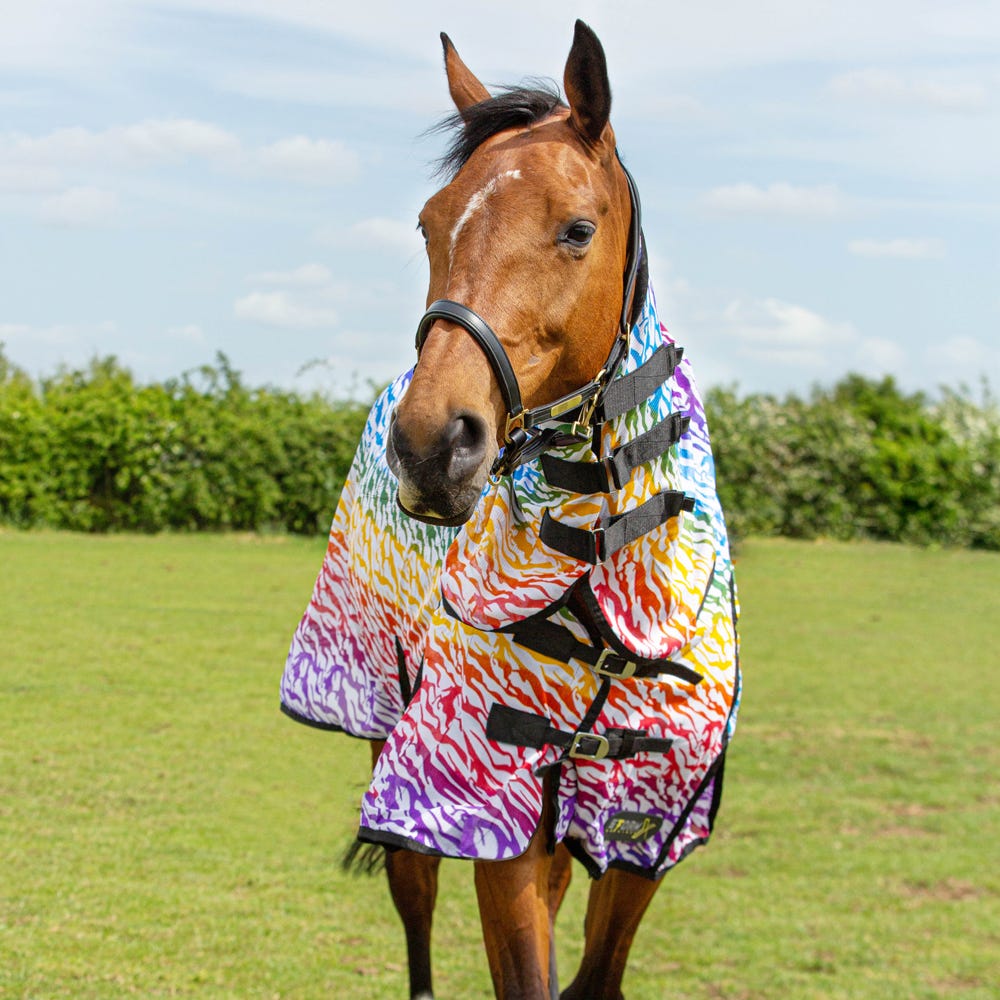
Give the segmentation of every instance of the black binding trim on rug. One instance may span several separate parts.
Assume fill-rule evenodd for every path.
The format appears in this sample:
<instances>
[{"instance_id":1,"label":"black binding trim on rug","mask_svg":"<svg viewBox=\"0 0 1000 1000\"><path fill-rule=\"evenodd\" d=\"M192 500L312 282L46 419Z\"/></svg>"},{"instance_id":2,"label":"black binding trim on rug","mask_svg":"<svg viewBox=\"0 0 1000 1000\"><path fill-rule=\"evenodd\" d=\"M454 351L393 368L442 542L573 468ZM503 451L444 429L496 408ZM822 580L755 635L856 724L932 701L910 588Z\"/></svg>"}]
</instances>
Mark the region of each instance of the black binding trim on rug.
<instances>
[{"instance_id":1,"label":"black binding trim on rug","mask_svg":"<svg viewBox=\"0 0 1000 1000\"><path fill-rule=\"evenodd\" d=\"M301 714L292 709L283 702L278 705L282 713L294 721L308 727L323 731L340 733L352 738L370 742L385 740L386 736L360 736L351 732L336 724L315 720Z\"/></svg>"},{"instance_id":2,"label":"black binding trim on rug","mask_svg":"<svg viewBox=\"0 0 1000 1000\"><path fill-rule=\"evenodd\" d=\"M404 836L361 826L357 835L357 840L363 843L374 844L383 846L390 850L399 849L405 849L415 853L433 857L453 857L441 851L427 847L419 842Z\"/></svg>"},{"instance_id":3,"label":"black binding trim on rug","mask_svg":"<svg viewBox=\"0 0 1000 1000\"><path fill-rule=\"evenodd\" d=\"M719 772L723 769L725 760L725 750L724 748L709 767L698 787L687 803L670 832L653 867L658 868L665 862L670 849L677 837L683 829L695 806L700 800L710 781L714 780ZM719 802L713 788L713 803L709 813L709 833L711 833ZM685 850L678 862L690 852ZM700 842L704 842L707 838L700 838Z\"/></svg>"}]
</instances>

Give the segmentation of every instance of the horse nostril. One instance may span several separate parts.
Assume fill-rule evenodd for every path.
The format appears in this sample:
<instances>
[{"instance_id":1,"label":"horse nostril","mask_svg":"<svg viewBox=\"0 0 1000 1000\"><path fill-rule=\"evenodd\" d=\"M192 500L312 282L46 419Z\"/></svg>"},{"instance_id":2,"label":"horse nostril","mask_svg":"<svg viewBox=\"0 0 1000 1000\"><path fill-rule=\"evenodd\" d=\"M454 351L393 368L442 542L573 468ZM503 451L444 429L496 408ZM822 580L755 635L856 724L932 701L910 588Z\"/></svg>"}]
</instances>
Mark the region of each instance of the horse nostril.
<instances>
[{"instance_id":1,"label":"horse nostril","mask_svg":"<svg viewBox=\"0 0 1000 1000\"><path fill-rule=\"evenodd\" d=\"M480 468L485 456L488 433L485 422L479 417L472 415L460 415L452 420L446 430L443 441L445 453L449 456L447 466L448 476L454 481L462 480L471 476Z\"/></svg>"}]
</instances>

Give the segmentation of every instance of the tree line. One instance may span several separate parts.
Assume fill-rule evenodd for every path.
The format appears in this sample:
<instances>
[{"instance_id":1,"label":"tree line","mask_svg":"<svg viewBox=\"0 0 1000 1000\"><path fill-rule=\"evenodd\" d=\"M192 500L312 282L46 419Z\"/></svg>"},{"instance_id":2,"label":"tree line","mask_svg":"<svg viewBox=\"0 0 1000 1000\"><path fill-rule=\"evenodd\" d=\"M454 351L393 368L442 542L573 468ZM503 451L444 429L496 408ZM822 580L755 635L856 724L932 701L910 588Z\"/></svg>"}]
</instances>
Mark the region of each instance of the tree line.
<instances>
[{"instance_id":1,"label":"tree line","mask_svg":"<svg viewBox=\"0 0 1000 1000\"><path fill-rule=\"evenodd\" d=\"M96 359L84 369L67 369L37 380L11 364L0 350L0 525L93 531L232 530L326 533L371 403L247 385L226 357L163 383L140 384L115 358ZM816 388L808 395L741 394L736 388L714 388L706 393L706 409L714 446L720 493L733 534L876 539L1000 550L1000 410L986 385L975 399L968 390L942 390L937 398L905 392L890 378L875 380L849 374L830 388Z\"/></svg>"}]
</instances>

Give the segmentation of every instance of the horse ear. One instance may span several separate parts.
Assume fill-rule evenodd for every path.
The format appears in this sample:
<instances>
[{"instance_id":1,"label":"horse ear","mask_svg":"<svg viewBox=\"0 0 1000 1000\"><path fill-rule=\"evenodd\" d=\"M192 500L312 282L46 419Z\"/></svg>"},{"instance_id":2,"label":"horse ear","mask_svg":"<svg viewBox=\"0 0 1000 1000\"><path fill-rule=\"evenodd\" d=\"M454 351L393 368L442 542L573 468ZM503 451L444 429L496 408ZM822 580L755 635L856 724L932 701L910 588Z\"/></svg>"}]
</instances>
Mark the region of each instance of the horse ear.
<instances>
[{"instance_id":1,"label":"horse ear","mask_svg":"<svg viewBox=\"0 0 1000 1000\"><path fill-rule=\"evenodd\" d=\"M576 20L573 44L566 65L564 77L564 87L571 111L570 121L588 144L598 144L609 122L611 103L611 90L607 72L606 58L601 44L593 30L581 20Z\"/></svg>"},{"instance_id":2,"label":"horse ear","mask_svg":"<svg viewBox=\"0 0 1000 1000\"><path fill-rule=\"evenodd\" d=\"M440 36L443 47L446 72L451 97L460 113L473 105L489 99L490 95L487 89L467 67L461 59L447 34L442 32Z\"/></svg>"}]
</instances>

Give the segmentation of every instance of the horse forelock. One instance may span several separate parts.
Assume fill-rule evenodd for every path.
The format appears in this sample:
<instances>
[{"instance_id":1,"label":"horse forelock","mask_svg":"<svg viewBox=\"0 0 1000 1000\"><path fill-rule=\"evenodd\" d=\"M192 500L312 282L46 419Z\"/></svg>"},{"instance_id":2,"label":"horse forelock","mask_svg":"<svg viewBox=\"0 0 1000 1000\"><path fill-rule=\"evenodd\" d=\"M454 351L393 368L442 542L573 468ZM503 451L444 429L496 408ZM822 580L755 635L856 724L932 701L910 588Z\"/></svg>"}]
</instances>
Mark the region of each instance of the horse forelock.
<instances>
[{"instance_id":1,"label":"horse forelock","mask_svg":"<svg viewBox=\"0 0 1000 1000\"><path fill-rule=\"evenodd\" d=\"M505 87L497 94L460 112L449 115L428 131L435 133L450 133L451 139L445 152L436 162L436 173L451 181L473 154L487 139L511 128L526 127L543 121L559 109L567 108L556 85L550 80L533 80L530 86L525 85Z\"/></svg>"}]
</instances>

